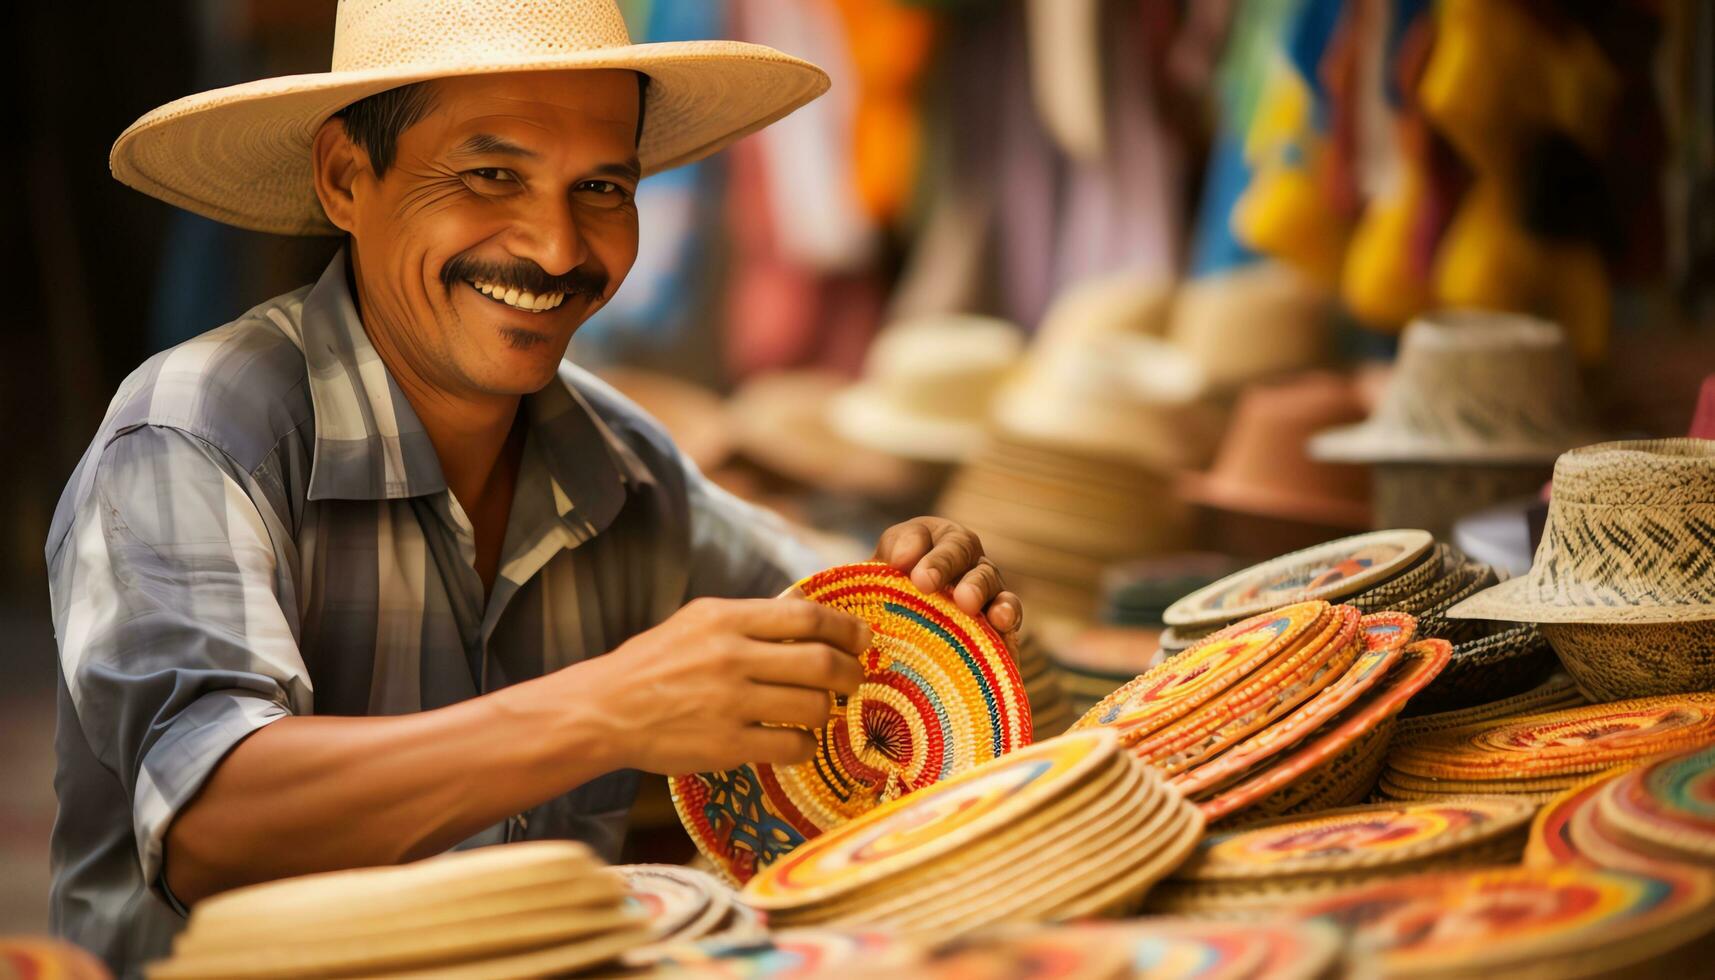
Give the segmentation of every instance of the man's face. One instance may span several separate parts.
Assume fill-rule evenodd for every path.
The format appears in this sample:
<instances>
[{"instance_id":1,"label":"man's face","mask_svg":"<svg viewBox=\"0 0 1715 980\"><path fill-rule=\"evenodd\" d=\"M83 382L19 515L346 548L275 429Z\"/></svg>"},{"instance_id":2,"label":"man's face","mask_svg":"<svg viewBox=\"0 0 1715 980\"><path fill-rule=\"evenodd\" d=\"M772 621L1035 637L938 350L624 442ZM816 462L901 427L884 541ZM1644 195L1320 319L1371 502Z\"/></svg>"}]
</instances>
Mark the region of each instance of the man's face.
<instances>
[{"instance_id":1,"label":"man's face","mask_svg":"<svg viewBox=\"0 0 1715 980\"><path fill-rule=\"evenodd\" d=\"M458 395L526 394L550 382L576 328L613 295L636 258L638 229L634 195L640 174L635 145L640 93L633 72L604 70L500 74L436 81L429 114L400 134L395 162L381 179L362 169L351 187L352 235L363 317L371 335L384 330L388 344L431 389Z\"/></svg>"}]
</instances>

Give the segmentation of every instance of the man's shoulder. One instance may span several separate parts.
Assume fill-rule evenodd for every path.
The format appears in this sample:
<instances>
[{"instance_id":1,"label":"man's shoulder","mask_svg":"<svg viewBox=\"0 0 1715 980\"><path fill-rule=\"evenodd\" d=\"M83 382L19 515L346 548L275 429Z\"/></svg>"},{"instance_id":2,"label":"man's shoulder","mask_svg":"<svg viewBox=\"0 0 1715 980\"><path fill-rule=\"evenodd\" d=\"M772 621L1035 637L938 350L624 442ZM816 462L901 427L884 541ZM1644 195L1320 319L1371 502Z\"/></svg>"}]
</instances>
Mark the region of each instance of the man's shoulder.
<instances>
[{"instance_id":1,"label":"man's shoulder","mask_svg":"<svg viewBox=\"0 0 1715 980\"><path fill-rule=\"evenodd\" d=\"M178 429L222 451L246 472L258 467L281 441L314 419L300 331L303 299L310 287L306 286L261 303L232 321L152 356L128 376L115 394L96 440L98 448L120 435L145 425Z\"/></svg>"},{"instance_id":2,"label":"man's shoulder","mask_svg":"<svg viewBox=\"0 0 1715 980\"><path fill-rule=\"evenodd\" d=\"M604 424L641 458L650 469L656 472L678 458L678 450L663 425L634 401L594 373L568 360L561 363L558 379L585 403Z\"/></svg>"}]
</instances>

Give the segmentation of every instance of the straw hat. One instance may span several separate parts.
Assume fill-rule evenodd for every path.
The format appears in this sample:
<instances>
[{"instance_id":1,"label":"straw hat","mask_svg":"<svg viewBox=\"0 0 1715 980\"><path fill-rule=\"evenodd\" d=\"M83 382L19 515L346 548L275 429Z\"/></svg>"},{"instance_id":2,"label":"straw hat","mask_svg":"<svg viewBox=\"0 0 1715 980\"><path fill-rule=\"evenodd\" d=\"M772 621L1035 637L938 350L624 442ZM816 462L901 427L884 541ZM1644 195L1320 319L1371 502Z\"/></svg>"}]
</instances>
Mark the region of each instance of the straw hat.
<instances>
[{"instance_id":1,"label":"straw hat","mask_svg":"<svg viewBox=\"0 0 1715 980\"><path fill-rule=\"evenodd\" d=\"M1706 440L1674 439L1605 443L1568 452L1557 462L1546 530L1529 573L1486 590L1448 610L1449 617L1544 623L1665 623L1715 620L1715 462L1715 443Z\"/></svg>"},{"instance_id":2,"label":"straw hat","mask_svg":"<svg viewBox=\"0 0 1715 980\"><path fill-rule=\"evenodd\" d=\"M1565 450L1595 440L1573 353L1563 331L1556 324L1516 314L1473 311L1447 311L1419 318L1406 328L1397 365L1381 404L1367 422L1322 433L1311 442L1312 456L1329 461L1511 463L1547 462Z\"/></svg>"},{"instance_id":3,"label":"straw hat","mask_svg":"<svg viewBox=\"0 0 1715 980\"><path fill-rule=\"evenodd\" d=\"M782 117L823 93L830 83L819 67L763 46L726 41L633 44L614 0L541 0L526 4L497 0L344 0L338 5L330 72L268 78L188 96L151 111L127 128L112 148L109 162L116 179L154 197L231 225L279 234L332 234L312 187L311 142L320 125L341 108L383 91L427 80L485 73L573 69L625 69L650 76L639 158L644 175L694 161Z\"/></svg>"},{"instance_id":4,"label":"straw hat","mask_svg":"<svg viewBox=\"0 0 1715 980\"><path fill-rule=\"evenodd\" d=\"M1329 355L1331 301L1328 293L1295 269L1278 262L1262 261L1187 281L1176 293L1168 338L1202 365L1211 385L1228 390L1260 378L1302 370L1326 363Z\"/></svg>"},{"instance_id":5,"label":"straw hat","mask_svg":"<svg viewBox=\"0 0 1715 980\"><path fill-rule=\"evenodd\" d=\"M1351 384L1334 374L1317 373L1276 384L1261 384L1245 389L1211 471L1183 480L1179 491L1188 501L1206 506L1328 526L1363 529L1370 525L1367 473L1359 467L1312 462L1304 448L1311 435L1326 426L1363 418L1363 411Z\"/></svg>"},{"instance_id":6,"label":"straw hat","mask_svg":"<svg viewBox=\"0 0 1715 980\"><path fill-rule=\"evenodd\" d=\"M959 314L931 314L898 322L881 333L868 350L863 381L839 393L829 406L827 419L833 430L846 440L906 458L935 462L955 462L969 456L983 441L989 404L1001 382L1023 353L1023 335L1008 322L988 317Z\"/></svg>"}]
</instances>

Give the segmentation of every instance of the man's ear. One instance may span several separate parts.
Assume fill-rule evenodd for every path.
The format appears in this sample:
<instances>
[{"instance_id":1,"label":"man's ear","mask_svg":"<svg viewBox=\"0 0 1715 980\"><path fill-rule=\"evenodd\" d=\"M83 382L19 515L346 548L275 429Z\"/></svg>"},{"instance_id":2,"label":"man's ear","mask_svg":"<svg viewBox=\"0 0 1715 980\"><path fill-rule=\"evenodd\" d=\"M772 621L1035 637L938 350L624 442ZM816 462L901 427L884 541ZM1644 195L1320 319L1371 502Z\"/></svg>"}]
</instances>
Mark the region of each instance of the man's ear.
<instances>
[{"instance_id":1,"label":"man's ear","mask_svg":"<svg viewBox=\"0 0 1715 980\"><path fill-rule=\"evenodd\" d=\"M338 228L348 233L353 233L355 220L354 184L371 169L368 154L348 137L342 119L330 118L318 129L312 144L313 179L317 196L329 220Z\"/></svg>"}]
</instances>

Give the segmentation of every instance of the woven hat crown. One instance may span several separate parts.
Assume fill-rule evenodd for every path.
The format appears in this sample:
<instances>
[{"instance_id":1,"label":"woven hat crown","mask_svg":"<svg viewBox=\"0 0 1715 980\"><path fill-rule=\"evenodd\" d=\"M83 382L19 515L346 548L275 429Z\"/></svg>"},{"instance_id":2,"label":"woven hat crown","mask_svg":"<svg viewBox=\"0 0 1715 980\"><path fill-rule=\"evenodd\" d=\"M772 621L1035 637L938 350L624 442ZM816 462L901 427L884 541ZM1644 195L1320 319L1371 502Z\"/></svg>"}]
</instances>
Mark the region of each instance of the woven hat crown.
<instances>
[{"instance_id":1,"label":"woven hat crown","mask_svg":"<svg viewBox=\"0 0 1715 980\"><path fill-rule=\"evenodd\" d=\"M1604 443L1573 450L1558 460L1546 528L1529 573L1477 595L1449 612L1456 617L1500 618L1531 622L1664 622L1715 619L1715 441L1688 439Z\"/></svg>"},{"instance_id":2,"label":"woven hat crown","mask_svg":"<svg viewBox=\"0 0 1715 980\"><path fill-rule=\"evenodd\" d=\"M331 69L337 71L433 67L437 65L499 63L521 60L543 60L575 51L624 46L631 43L624 20L614 0L340 0L337 11Z\"/></svg>"}]
</instances>

